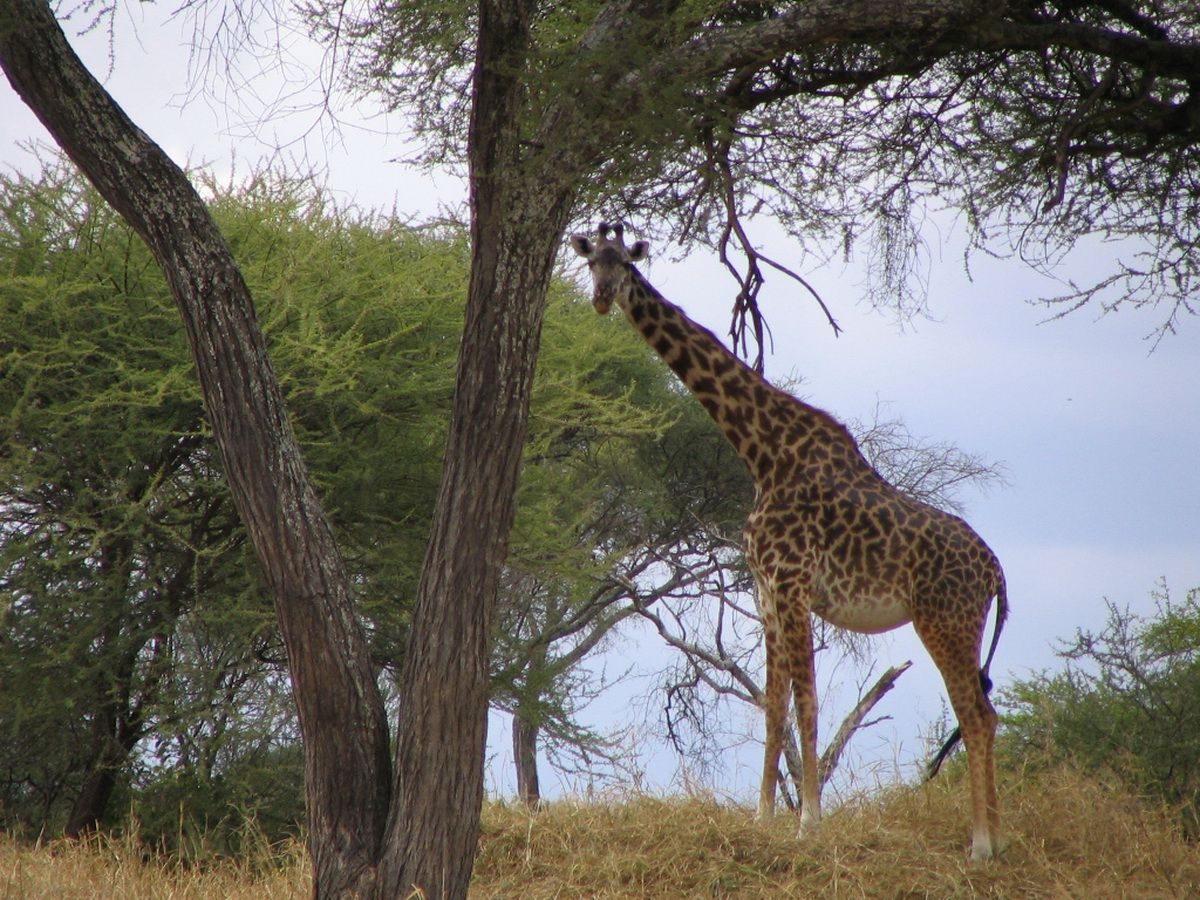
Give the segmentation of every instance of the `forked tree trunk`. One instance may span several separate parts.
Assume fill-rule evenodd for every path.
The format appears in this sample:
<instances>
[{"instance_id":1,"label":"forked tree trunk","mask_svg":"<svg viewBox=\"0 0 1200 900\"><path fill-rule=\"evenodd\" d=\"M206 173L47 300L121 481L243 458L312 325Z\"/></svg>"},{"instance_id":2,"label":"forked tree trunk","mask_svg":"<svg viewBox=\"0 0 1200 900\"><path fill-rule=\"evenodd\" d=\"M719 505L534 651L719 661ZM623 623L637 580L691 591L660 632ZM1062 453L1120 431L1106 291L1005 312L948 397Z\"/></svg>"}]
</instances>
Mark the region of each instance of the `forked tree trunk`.
<instances>
[{"instance_id":1,"label":"forked tree trunk","mask_svg":"<svg viewBox=\"0 0 1200 900\"><path fill-rule=\"evenodd\" d=\"M184 322L208 413L237 510L252 541L272 593L288 657L306 755L306 779L311 849L318 897L356 893L371 884L388 806L390 781L386 721L344 566L300 455L265 348L249 292L225 242L186 176L124 113L84 67L67 42L49 6L42 0L0 0L0 63L14 88L102 195L145 240L165 274Z\"/></svg>"}]
</instances>

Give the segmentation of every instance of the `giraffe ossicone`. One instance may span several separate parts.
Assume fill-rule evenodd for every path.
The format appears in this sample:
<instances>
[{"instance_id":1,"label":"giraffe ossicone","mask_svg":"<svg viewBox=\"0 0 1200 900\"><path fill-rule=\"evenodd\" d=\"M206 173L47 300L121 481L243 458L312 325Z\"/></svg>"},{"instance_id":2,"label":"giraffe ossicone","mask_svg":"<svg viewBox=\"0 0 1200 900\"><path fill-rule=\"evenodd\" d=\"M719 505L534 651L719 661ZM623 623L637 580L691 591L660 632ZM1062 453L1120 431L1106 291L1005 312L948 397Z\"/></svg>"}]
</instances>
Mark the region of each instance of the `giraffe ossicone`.
<instances>
[{"instance_id":1,"label":"giraffe ossicone","mask_svg":"<svg viewBox=\"0 0 1200 900\"><path fill-rule=\"evenodd\" d=\"M757 585L767 651L765 753L759 803L759 816L773 815L789 697L794 697L803 764L801 832L821 821L811 612L842 628L869 633L884 632L911 622L942 675L967 750L973 823L971 857L986 860L1002 850L994 758L997 716L987 696L988 672L1008 610L1004 574L994 553L963 520L906 495L885 481L863 456L850 432L832 416L771 385L734 355L711 333L664 298L633 265L648 253L643 240L626 246L622 225L601 223L596 235L571 235L570 246L587 261L593 281L593 305L603 315L614 303L710 414L743 460L755 481L756 497L744 531L745 554ZM995 625L987 656L980 665L983 637L993 597L996 601Z\"/></svg>"}]
</instances>

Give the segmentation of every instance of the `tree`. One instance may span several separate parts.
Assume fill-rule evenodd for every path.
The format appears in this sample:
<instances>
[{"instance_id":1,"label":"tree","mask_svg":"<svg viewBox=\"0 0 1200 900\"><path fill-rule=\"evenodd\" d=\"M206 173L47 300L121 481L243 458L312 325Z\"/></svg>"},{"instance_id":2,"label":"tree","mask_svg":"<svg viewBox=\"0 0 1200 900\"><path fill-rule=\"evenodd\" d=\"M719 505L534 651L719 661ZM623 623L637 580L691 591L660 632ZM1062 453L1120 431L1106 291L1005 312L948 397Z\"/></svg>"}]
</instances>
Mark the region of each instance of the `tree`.
<instances>
[{"instance_id":1,"label":"tree","mask_svg":"<svg viewBox=\"0 0 1200 900\"><path fill-rule=\"evenodd\" d=\"M874 213L885 239L884 278L904 292L912 195L900 184L866 177L864 194L854 190L860 170L841 180L838 153L822 172L830 190L811 192L812 172L793 163L812 148L805 106L792 102L805 93L831 96L853 112L864 85L912 84L911 75L932 72L942 83L915 90L923 116L954 95L954 68L989 51L1027 60L1027 70L1038 72L1038 53L1069 57L1077 52L1145 74L1167 108L1182 109L1200 67L1183 6L1169 5L1163 19L1182 26L1178 40L1106 39L1113 19L1130 18L1124 7L1109 15L1106 3L1049 10L932 2L771 5L616 2L578 10L513 0L484 0L472 20L462 10L407 2L356 18L341 4L315 5L314 16L338 43L366 49L365 56L349 62L361 85L388 93L416 115L436 155L461 146L470 177L475 251L471 304L508 301L522 308L532 328L541 320L548 257L568 218L602 208L662 214L668 230L692 240L706 233L724 251L737 236L750 259L736 303L759 336L764 329L754 303L763 261L746 238L742 220L749 211L769 204L797 230L839 222L829 207L845 194L864 198L855 206L838 201L847 229L837 237L853 241L851 226L862 206ZM1087 109L1096 86L1068 77L1067 108ZM871 172L904 172L933 157L919 144L915 153L900 152L904 166L876 167ZM510 343L517 386L536 344ZM472 831L456 840L457 858L467 859ZM1074 237L1069 220L1058 219L1055 235ZM935 168L933 184L942 189L948 180ZM797 173L793 184L779 180L780 171ZM764 188L755 194L754 160ZM1119 230L1121 218L1111 218L1102 227ZM469 111L451 98L470 96ZM968 112L966 122L987 122ZM1171 194L1186 203L1186 189Z\"/></svg>"},{"instance_id":2,"label":"tree","mask_svg":"<svg viewBox=\"0 0 1200 900\"><path fill-rule=\"evenodd\" d=\"M3 764L11 789L31 794L23 804L8 793L5 816L31 815L35 831L60 825L60 806L74 803L64 830L75 835L99 822L115 789L128 780L132 748L153 735L156 749L138 751L139 768L185 770L201 784L220 775L215 758L234 766L233 737L259 754L281 724L278 636L206 427L186 347L167 303L168 287L134 233L60 161L52 161L37 180L0 178L0 317L3 321L3 451L0 455L0 502L7 512L0 547L0 580L7 598L5 635L0 636L0 718L5 734ZM208 184L214 208L261 296L285 390L350 566L369 623L373 667L398 666L436 479L450 385L448 362L461 325L461 311L441 296L448 273L467 274L461 239L341 214L301 181L259 178L238 189ZM395 361L421 362L396 379Z\"/></svg>"},{"instance_id":3,"label":"tree","mask_svg":"<svg viewBox=\"0 0 1200 900\"><path fill-rule=\"evenodd\" d=\"M64 803L89 811L72 833L101 820L112 794L134 790L146 803L135 811L155 843L175 838L148 818L178 825L178 799L189 792L188 813L216 828L235 799L256 807L258 800L233 789L263 758L286 760L294 724L280 706L279 649L201 413L186 348L165 305L168 287L135 235L62 160L52 159L38 178L0 178L0 269L0 329L6 376L0 394L6 452L0 458L0 500L12 513L0 544L9 629L0 644L0 724L8 735L0 770L9 773L4 815L38 832L57 829ZM461 232L451 227L413 229L374 214L340 211L308 183L266 173L236 187L204 182L211 206L257 295L285 398L355 583L375 667L398 672L443 442L451 363L461 327L461 307L446 298L446 287L468 274ZM713 455L734 471L722 477L714 466L702 492L661 477L660 463L640 460L678 442L679 422L696 414L641 345L559 282L551 302L555 315L537 373L514 545L507 569L492 662L492 704L522 711L532 741L542 726L563 752L596 753L604 742L571 719L585 682L566 677L631 610L621 608L625 581L656 565L664 551L728 506L711 496L726 484L748 490L743 471L719 443ZM92 585L111 544L124 548L128 573ZM78 722L111 730L82 761ZM106 783L103 793L79 784L89 771Z\"/></svg>"},{"instance_id":4,"label":"tree","mask_svg":"<svg viewBox=\"0 0 1200 900\"><path fill-rule=\"evenodd\" d=\"M1131 249L1091 283L1075 284L1057 300L1061 312L1095 301L1107 308L1151 304L1163 309L1159 334L1175 331L1194 308L1190 289L1197 272L1193 210L1200 131L1200 45L1195 5L1187 2L1023 2L1010 6L924 1L897 3L613 3L567 14L539 4L526 69L531 86L525 108L526 162L535 166L540 153L553 151L576 176L577 214L646 221L660 240L714 246L738 281L733 333L744 341L765 336L755 300L767 273L795 274L754 249L753 219L771 215L807 253L823 256L864 248L874 300L910 313L922 307L919 224L931 211L956 210L967 223L975 250L1015 255L1039 269L1050 269L1079 242L1125 240ZM321 16L330 38L353 38L336 62L351 83L413 113L434 160L464 148L466 106L444 98L463 95L475 29L467 7L454 17L414 0L375 12Z\"/></svg>"},{"instance_id":5,"label":"tree","mask_svg":"<svg viewBox=\"0 0 1200 900\"><path fill-rule=\"evenodd\" d=\"M203 438L201 408L177 326L158 302L156 273L147 254L97 197L59 165L34 189L5 178L0 184L0 266L8 275L0 289L3 353L0 503L5 512L0 549L0 582L7 599L0 645L6 815L25 817L38 830L51 823L73 837L93 828L104 814L132 749L165 720L188 718L186 707L210 698L184 698L173 688L171 671L178 626L216 584L230 593L230 613L246 633L239 652L250 654L252 635L264 625L236 549L244 541L226 493L214 485L212 455Z\"/></svg>"},{"instance_id":6,"label":"tree","mask_svg":"<svg viewBox=\"0 0 1200 900\"><path fill-rule=\"evenodd\" d=\"M1185 834L1194 838L1200 831L1200 717L1194 700L1200 687L1200 587L1189 590L1182 601L1173 600L1164 581L1151 594L1155 605L1151 615L1136 614L1107 600L1107 623L1098 633L1081 629L1055 652L1065 664L1061 671L1046 671L1011 684L999 699L1005 711L999 749L1031 765L1065 760L1092 770L1115 772L1140 792L1177 808Z\"/></svg>"},{"instance_id":7,"label":"tree","mask_svg":"<svg viewBox=\"0 0 1200 900\"><path fill-rule=\"evenodd\" d=\"M0 6L0 63L11 82L71 158L146 242L166 276L181 314L202 389L205 407L236 507L270 587L285 644L306 750L306 785L317 892L335 895L357 889L369 876L382 834L389 798L388 730L346 570L296 444L244 278L200 197L184 175L125 115L74 55L48 5L31 0L17 0Z\"/></svg>"},{"instance_id":8,"label":"tree","mask_svg":"<svg viewBox=\"0 0 1200 900\"><path fill-rule=\"evenodd\" d=\"M436 152L458 147L470 178L472 275L444 473L405 663L393 790L388 791L386 732L337 554L298 460L240 279L183 180L84 77L47 9L33 0L6 0L0 19L0 60L13 84L108 198L142 233L169 274L189 328L209 411L239 506L275 594L305 727L317 893L373 889L392 896L415 884L447 897L465 895L478 828L488 640L508 534L539 333L556 252L568 220L601 207L663 216L659 229L744 249L748 259L736 307L762 332L754 301L765 262L747 239L743 219L764 207L800 233L810 226L852 245L862 209L882 234L882 283L905 293L917 185L962 201L982 236L993 223L1023 225L1042 198L1073 214L1047 220L1049 237L1069 244L1082 234L1119 234L1132 209L1154 230L1149 267L1130 266L1125 274L1184 299L1194 270L1191 206L1196 126L1192 88L1200 79L1193 4L1159 3L1148 13L1106 0L998 6L949 0L787 4L619 2L566 8L523 0L481 0L475 11L403 1L359 17L341 3L307 7L339 44L368 51L349 60L366 85L400 86ZM199 315L202 283L231 286L215 320ZM994 113L1017 125L1030 97L1040 97L1038 128L993 129ZM904 121L920 141L896 141L896 121ZM800 167L815 142L832 153ZM279 567L282 558L320 563L315 569ZM1015 179L988 195L989 173ZM850 117L821 123L822 104ZM986 92L996 70L1004 74L1005 91ZM239 382L267 388L247 398L234 389ZM170 197L170 216L147 196ZM847 122L884 126L858 134ZM247 351L234 369L226 350ZM228 314L223 333L204 330ZM961 153L963 168L938 167ZM295 584L294 570L315 583Z\"/></svg>"}]
</instances>

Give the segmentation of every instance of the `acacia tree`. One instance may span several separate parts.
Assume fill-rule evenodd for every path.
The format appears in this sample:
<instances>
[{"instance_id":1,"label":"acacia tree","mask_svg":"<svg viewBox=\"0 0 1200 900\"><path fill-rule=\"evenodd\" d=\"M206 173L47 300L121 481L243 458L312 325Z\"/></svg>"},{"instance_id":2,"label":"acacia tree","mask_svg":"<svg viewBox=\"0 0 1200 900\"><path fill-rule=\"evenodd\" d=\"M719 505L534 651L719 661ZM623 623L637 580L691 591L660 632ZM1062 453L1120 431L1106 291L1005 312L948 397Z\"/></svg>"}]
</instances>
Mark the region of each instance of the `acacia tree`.
<instances>
[{"instance_id":1,"label":"acacia tree","mask_svg":"<svg viewBox=\"0 0 1200 900\"><path fill-rule=\"evenodd\" d=\"M247 768L236 746L256 756L287 753L287 747L255 735L282 728L286 743L290 715L279 716L277 642L203 422L199 392L162 278L143 245L65 160L51 159L36 178L0 177L0 505L9 512L0 528L0 590L6 598L0 652L0 784L4 821L55 832L74 800L64 831L73 835L100 820L113 790L134 783L148 795L161 794L171 828L178 824L176 797L189 790L187 812L214 825L224 813L213 778ZM434 490L462 311L451 288L468 276L461 230L448 226L414 229L373 213L346 213L303 180L260 173L236 188L205 182L211 206L256 293L287 401L353 576L376 667L397 672ZM668 375L620 324L599 317L560 281L551 307L555 313L537 375L515 538L502 592L502 614L492 655L493 705L522 711L528 737L546 724L553 748L592 756L604 742L574 722L571 711L590 687L569 674L631 610L618 608L626 590L609 572L635 578L654 564L660 550L743 502L744 490L724 504L708 496L726 484L748 490L745 473L721 442L713 450L733 477L713 477L709 494L678 490L679 474L640 461L650 450L679 442L680 423L699 412L669 385ZM137 808L144 827L157 811Z\"/></svg>"},{"instance_id":2,"label":"acacia tree","mask_svg":"<svg viewBox=\"0 0 1200 900\"><path fill-rule=\"evenodd\" d=\"M8 78L73 161L146 242L165 275L182 317L212 430L237 511L262 566L283 635L306 751L306 788L317 893L330 896L363 890L370 880L388 810L390 769L386 720L346 570L300 455L245 282L227 245L188 178L125 114L87 71L70 48L48 4L19 0L0 5L0 61Z\"/></svg>"},{"instance_id":3,"label":"acacia tree","mask_svg":"<svg viewBox=\"0 0 1200 900\"><path fill-rule=\"evenodd\" d=\"M872 299L912 313L924 302L916 266L924 247L918 227L931 208L956 210L965 220L974 249L1018 256L1037 268L1051 268L1080 240L1128 241L1129 254L1111 259L1111 268L1055 297L1062 312L1094 301L1108 307L1152 304L1161 310L1159 335L1176 330L1195 309L1197 140L1200 135L1200 17L1189 0L1135 2L1028 0L999 6L958 0L774 3L624 1L568 10L553 4L507 4L530 19L525 68L523 167L531 170L548 154L560 164L556 178L547 166L545 185L572 183L579 193L575 214L637 221L662 238L714 246L737 279L734 333L742 341L765 334L754 300L766 276L795 271L761 255L753 241L753 218L770 215L797 241L797 254L865 252ZM406 0L381 9L334 3L322 16L330 39L354 39L336 61L357 88L374 91L414 116L434 161L464 157L469 77L477 28L470 3L455 9Z\"/></svg>"},{"instance_id":4,"label":"acacia tree","mask_svg":"<svg viewBox=\"0 0 1200 900\"><path fill-rule=\"evenodd\" d=\"M342 4L306 6L345 45L363 49L370 86L404 86L401 98L419 114L436 151L459 148L470 182L472 269L445 468L406 656L393 783L388 790L387 734L342 567L292 441L243 284L182 174L129 122L77 64L47 6L37 0L6 0L0 7L0 60L10 80L66 150L150 244L176 292L235 497L277 600L308 748L308 786L317 892L402 894L414 883L437 895L465 896L477 836L487 685L487 645L506 546L539 332L554 259L569 220L592 209L662 214L656 227L747 252L737 307L753 316L764 263L745 234L744 213L763 207L796 229L840 227L835 237L852 244L863 209L882 235L881 282L903 291L913 233L908 213L920 187L963 204L983 236L992 224L1022 226L1043 209L1051 248L1086 234L1119 234L1133 222L1150 230L1150 262L1125 274L1185 299L1196 268L1194 186L1200 52L1194 3L1170 0L1140 6L1103 0L993 4L955 0L863 0L773 4L628 0L578 7L519 0L482 0L468 10L407 0L358 11ZM834 148L816 167L797 164L814 146ZM904 122L904 129L854 130L853 122ZM830 126L819 114L842 113Z\"/></svg>"},{"instance_id":5,"label":"acacia tree","mask_svg":"<svg viewBox=\"0 0 1200 900\"><path fill-rule=\"evenodd\" d=\"M0 488L0 588L5 596L0 651L0 770L6 783L4 817L27 818L35 831L59 827L74 836L99 821L114 790L130 779L132 748L148 766L192 770L208 782L213 748L227 739L231 715L248 731L277 727L282 652L202 415L200 393L163 277L137 237L64 160L51 160L37 179L0 177ZM449 279L466 280L464 242L444 231L403 229L383 219L344 215L298 179L257 177L241 188L206 185L218 217L260 295L286 392L358 587L359 612L369 621L372 667L399 666L407 599L415 589L451 386L449 363L461 324L461 309L443 296ZM398 359L413 363L401 380L393 372Z\"/></svg>"}]
</instances>

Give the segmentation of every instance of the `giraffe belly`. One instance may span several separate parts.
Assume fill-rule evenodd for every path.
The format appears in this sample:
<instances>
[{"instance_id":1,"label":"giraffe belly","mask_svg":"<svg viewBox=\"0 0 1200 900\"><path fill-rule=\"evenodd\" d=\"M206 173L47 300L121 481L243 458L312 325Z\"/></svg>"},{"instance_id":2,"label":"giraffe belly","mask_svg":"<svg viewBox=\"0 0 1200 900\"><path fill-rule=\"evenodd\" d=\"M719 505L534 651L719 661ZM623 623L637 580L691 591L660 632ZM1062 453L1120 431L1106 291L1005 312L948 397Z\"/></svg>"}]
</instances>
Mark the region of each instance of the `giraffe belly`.
<instances>
[{"instance_id":1,"label":"giraffe belly","mask_svg":"<svg viewBox=\"0 0 1200 900\"><path fill-rule=\"evenodd\" d=\"M911 614L903 596L897 593L885 590L863 591L843 598L818 597L812 605L812 611L831 624L844 629L861 633L880 633L895 629L911 621Z\"/></svg>"}]
</instances>

